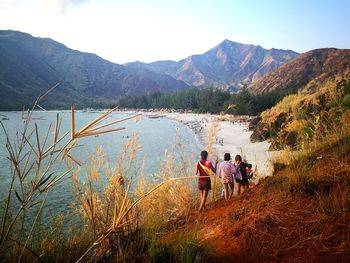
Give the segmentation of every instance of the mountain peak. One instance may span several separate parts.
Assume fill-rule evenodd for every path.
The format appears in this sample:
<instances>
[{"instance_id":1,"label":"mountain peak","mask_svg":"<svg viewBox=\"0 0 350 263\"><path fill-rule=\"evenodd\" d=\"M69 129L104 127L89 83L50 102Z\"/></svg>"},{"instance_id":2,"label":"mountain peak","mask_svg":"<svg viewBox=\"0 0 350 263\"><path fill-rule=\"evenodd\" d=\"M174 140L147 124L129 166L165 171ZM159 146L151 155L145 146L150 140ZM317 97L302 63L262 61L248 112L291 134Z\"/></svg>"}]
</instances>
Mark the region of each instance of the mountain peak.
<instances>
[{"instance_id":1,"label":"mountain peak","mask_svg":"<svg viewBox=\"0 0 350 263\"><path fill-rule=\"evenodd\" d=\"M228 39L225 39L218 45L223 44L228 44L237 43Z\"/></svg>"},{"instance_id":2,"label":"mountain peak","mask_svg":"<svg viewBox=\"0 0 350 263\"><path fill-rule=\"evenodd\" d=\"M290 60L296 58L299 54L292 51L278 50L271 51L255 45L238 43L225 38L219 45L200 55L193 55L177 62L173 61L158 61L148 64L143 64L142 66L150 70L167 74L178 80L182 80L189 85L201 88L212 87L230 91L234 91L242 87L243 83L251 83L258 80L266 74L271 72ZM135 67L140 66L138 63L127 64L128 67Z\"/></svg>"},{"instance_id":3,"label":"mountain peak","mask_svg":"<svg viewBox=\"0 0 350 263\"><path fill-rule=\"evenodd\" d=\"M229 40L230 39L225 39L217 45L217 47L228 46L233 46L237 45L237 46L241 45L245 45L243 44Z\"/></svg>"}]
</instances>

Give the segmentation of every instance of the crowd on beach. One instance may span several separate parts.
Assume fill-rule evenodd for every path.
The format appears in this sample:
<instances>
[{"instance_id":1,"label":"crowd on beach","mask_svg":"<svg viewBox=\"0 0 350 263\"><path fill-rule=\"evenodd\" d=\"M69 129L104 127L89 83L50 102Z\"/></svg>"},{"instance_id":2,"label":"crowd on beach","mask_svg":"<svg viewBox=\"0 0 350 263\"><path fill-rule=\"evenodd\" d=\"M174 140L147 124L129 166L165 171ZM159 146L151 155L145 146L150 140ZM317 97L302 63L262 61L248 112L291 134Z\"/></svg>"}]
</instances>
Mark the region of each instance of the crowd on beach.
<instances>
[{"instance_id":1,"label":"crowd on beach","mask_svg":"<svg viewBox=\"0 0 350 263\"><path fill-rule=\"evenodd\" d=\"M236 190L238 195L244 191L249 188L249 181L253 176L254 171L252 168L252 164L250 164L240 155L236 155L233 162L231 161L231 157L230 153L224 153L224 161L220 163L219 168L217 173L218 160L216 160L213 165L208 159L208 152L202 150L200 160L197 162L195 174L198 175L198 188L200 192L200 205L198 211L200 212L205 210L205 206L208 194L211 189L211 182L210 177L217 174L221 180L223 187L223 196L227 202L229 200L233 197L236 183Z\"/></svg>"}]
</instances>

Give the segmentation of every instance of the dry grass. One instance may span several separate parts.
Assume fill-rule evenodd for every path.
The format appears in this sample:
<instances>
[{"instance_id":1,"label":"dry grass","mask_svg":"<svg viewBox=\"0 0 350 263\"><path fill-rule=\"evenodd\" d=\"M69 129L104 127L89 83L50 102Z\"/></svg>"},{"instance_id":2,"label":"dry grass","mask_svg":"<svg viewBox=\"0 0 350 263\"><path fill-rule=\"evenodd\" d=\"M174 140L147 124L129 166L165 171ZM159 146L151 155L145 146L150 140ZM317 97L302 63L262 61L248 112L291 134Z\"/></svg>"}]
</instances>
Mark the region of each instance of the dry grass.
<instances>
[{"instance_id":1,"label":"dry grass","mask_svg":"<svg viewBox=\"0 0 350 263\"><path fill-rule=\"evenodd\" d=\"M298 94L290 95L283 98L282 100L269 110L264 111L261 115L263 121L267 123L271 123L275 121L278 115L283 112L287 113L290 112L295 112L299 107L300 103L304 97L304 96L300 91Z\"/></svg>"},{"instance_id":2,"label":"dry grass","mask_svg":"<svg viewBox=\"0 0 350 263\"><path fill-rule=\"evenodd\" d=\"M146 228L158 231L175 219L182 218L185 220L197 204L196 199L197 194L194 185L193 177L194 165L192 162L194 156L192 155L189 159L185 154L185 145L183 144L179 135L177 135L170 151L166 151L164 159L160 166L160 171L151 178L152 179L143 177L139 181L135 192L136 196L141 196L162 182L165 184L155 192L147 199L142 200L140 207L142 217L142 221Z\"/></svg>"},{"instance_id":3,"label":"dry grass","mask_svg":"<svg viewBox=\"0 0 350 263\"><path fill-rule=\"evenodd\" d=\"M262 182L262 186L267 190L262 193L255 193L262 202L263 210L255 209L260 212L253 216L260 216L257 220L249 219L256 225L247 234L250 249L255 249L252 255L257 261L266 262L276 261L299 262L307 255L309 262L347 262L350 258L350 230L349 220L350 216L350 168L349 149L340 156L335 156L332 151L337 151L338 144L333 144L328 148L319 148L317 152L309 151L307 155L289 158L291 165L275 174L275 176ZM261 245L259 250L253 248L257 243ZM270 193L274 196L272 200L267 200ZM319 158L312 159L312 155ZM345 141L339 141L340 145Z\"/></svg>"},{"instance_id":4,"label":"dry grass","mask_svg":"<svg viewBox=\"0 0 350 263\"><path fill-rule=\"evenodd\" d=\"M161 169L154 184L142 177L142 160L137 160L136 156L137 152L141 147L138 141L138 135L134 135L122 148L118 156L117 164L114 168L106 162L104 154L100 148L96 148L96 154L89 157L89 164L85 167L89 177L83 183L74 167L77 161L70 157L69 151L65 153L68 169L73 175L75 201L71 209L80 217L79 224L84 226L80 231L70 226L68 231L64 231L62 225L65 218L60 216L55 219L52 223L50 231L43 231L39 247L35 247L40 253L30 249L32 255L25 254L25 258L36 258L41 261L61 261L72 260L83 261L88 257L92 262L101 260L113 254L113 258L120 261L131 257L135 258L141 257L145 250L144 229L160 229L173 220L180 218L186 219L195 205L193 201L197 193L194 189L192 179L197 178L192 175L194 164L185 155L185 149L178 136L171 151L166 152L164 161L161 165ZM99 189L99 183L102 177L107 177L108 182L103 189ZM131 190L135 178L140 179L135 192ZM60 255L61 251L67 251L67 254ZM77 139L73 132L72 139ZM35 235L38 230L33 229ZM184 251L183 257L187 257Z\"/></svg>"},{"instance_id":5,"label":"dry grass","mask_svg":"<svg viewBox=\"0 0 350 263\"><path fill-rule=\"evenodd\" d=\"M276 188L291 192L283 201L292 200L290 206L299 202L303 203L303 207L283 212L283 216L269 209L269 216L262 220L261 227L257 229L265 233L265 237L257 232L251 231L250 246L257 242L263 246L262 252L254 255L258 258L269 253L270 257L267 261L272 260L288 260L292 262L304 259L303 255L308 254L310 262L318 262L322 259L326 262L345 262L350 259L350 234L349 229L350 193L349 189L350 183L350 126L349 122L350 110L342 110L339 120L334 117L320 120L317 116L312 117L315 121L315 130L319 129L318 125L323 125L321 133L310 138L304 138L297 152L286 148L274 162L288 165L281 171L277 171L275 177L262 182L272 192ZM317 103L319 96L326 94L331 101L339 99L342 95L334 89L340 89L336 82L330 82L324 84L315 94L303 99L302 103ZM288 125L290 129L297 130L303 119L295 120ZM285 233L283 237L276 231L274 226L281 226ZM340 108L334 107L328 113L331 117ZM266 235L274 235L273 241L278 245L271 245L272 238ZM301 111L296 108L295 116ZM285 187L281 188L282 183Z\"/></svg>"},{"instance_id":6,"label":"dry grass","mask_svg":"<svg viewBox=\"0 0 350 263\"><path fill-rule=\"evenodd\" d=\"M186 158L185 151L185 146L182 142L180 136L176 135L171 151L165 151L165 157L159 172L153 176L154 184L150 183L150 178L140 180L136 189L136 196L142 196L146 192L158 185L162 183L162 187L157 189L149 198L142 200L139 207L145 237L149 246L149 253L154 262L192 262L206 256L202 247L198 244L197 240L194 236L183 238L178 237L174 242L170 244L163 240L163 236L179 228L185 228L189 222L190 216L198 206L199 201L198 194L196 187L196 178L193 174L195 166L192 162L194 158L193 153L190 158ZM216 127L212 129L215 138Z\"/></svg>"},{"instance_id":7,"label":"dry grass","mask_svg":"<svg viewBox=\"0 0 350 263\"><path fill-rule=\"evenodd\" d=\"M338 85L342 80L342 76L336 76L333 80L329 80L321 84L319 83L316 91L308 94L308 88L307 86L296 94L286 96L282 100L269 110L262 113L262 118L264 122L269 123L274 122L278 115L283 112L295 117L297 117L293 119L301 119L297 116L303 111L303 105L320 105L319 97L325 95L330 101L335 100L339 98L341 94L338 90Z\"/></svg>"},{"instance_id":8,"label":"dry grass","mask_svg":"<svg viewBox=\"0 0 350 263\"><path fill-rule=\"evenodd\" d=\"M349 124L347 122L341 129L337 129L324 135L322 139L318 138L311 141L307 141L303 143L299 150L295 151L288 149L283 150L272 162L288 165L291 170L292 174L290 178L291 187L303 191L314 181L321 179L316 175L320 174L324 175L324 172L317 172L313 170L313 167L317 161L328 162L331 160L337 160L342 158L350 152L350 146L349 142L350 134ZM333 181L335 179L329 178ZM324 176L328 177L327 174Z\"/></svg>"},{"instance_id":9,"label":"dry grass","mask_svg":"<svg viewBox=\"0 0 350 263\"><path fill-rule=\"evenodd\" d=\"M286 130L289 132L293 132L302 133L307 123L307 121L305 120L294 120L290 122L287 125Z\"/></svg>"},{"instance_id":10,"label":"dry grass","mask_svg":"<svg viewBox=\"0 0 350 263\"><path fill-rule=\"evenodd\" d=\"M219 128L219 125L217 121L212 121L209 127L207 141L206 146L206 150L207 150L210 157L213 162L218 159L218 154L215 148L214 147L215 138L217 137L217 133ZM211 177L212 190L211 197L211 201L214 201L220 198L221 190L221 183L218 177L216 176L212 178Z\"/></svg>"},{"instance_id":11,"label":"dry grass","mask_svg":"<svg viewBox=\"0 0 350 263\"><path fill-rule=\"evenodd\" d=\"M116 259L121 260L131 256L127 251L143 251L142 246L142 242L132 242L136 239L143 239L140 227L139 214L131 189L134 178L137 178L141 172L142 163L136 157L136 153L141 147L139 143L138 135L134 134L129 141L124 144L118 156L117 165L113 168L106 162L104 154L100 148L97 148L96 155L90 157L90 161L87 167L88 177L86 182L81 182L77 173L73 176L75 199L74 208L83 218L86 223L87 232L91 233L89 239L91 244L86 250L82 257L77 261L82 261L87 256L93 261L99 261L109 254L113 254ZM107 182L101 190L99 182L103 177L107 177Z\"/></svg>"},{"instance_id":12,"label":"dry grass","mask_svg":"<svg viewBox=\"0 0 350 263\"><path fill-rule=\"evenodd\" d=\"M70 177L73 167L70 167L65 171L60 174L55 174L53 168L56 163L63 160L72 162L76 165L80 165L80 162L71 155L71 150L77 147L78 138L117 131L123 128L117 128L106 130L102 129L108 126L126 120L124 119L99 126L98 125L110 115L115 109L109 110L88 124L77 132L75 132L75 112L73 106L71 110L71 130L63 133L60 128L62 120L58 113L54 124L48 127L43 137L39 137L39 130L43 128L34 123L33 112L38 107L39 103L56 85L43 95L38 98L31 109L26 112L22 111L23 126L16 134L14 138L8 133L4 124L0 122L6 137L6 146L11 169L11 174L9 174L9 183L6 197L4 201L4 208L1 214L0 245L0 257L9 259L20 262L25 255L29 261L29 257L43 262L46 255L40 252L34 251L39 247L37 235L41 227L39 223L48 196L57 186ZM48 141L50 132L52 135L52 143ZM61 145L65 140L65 145Z\"/></svg>"}]
</instances>

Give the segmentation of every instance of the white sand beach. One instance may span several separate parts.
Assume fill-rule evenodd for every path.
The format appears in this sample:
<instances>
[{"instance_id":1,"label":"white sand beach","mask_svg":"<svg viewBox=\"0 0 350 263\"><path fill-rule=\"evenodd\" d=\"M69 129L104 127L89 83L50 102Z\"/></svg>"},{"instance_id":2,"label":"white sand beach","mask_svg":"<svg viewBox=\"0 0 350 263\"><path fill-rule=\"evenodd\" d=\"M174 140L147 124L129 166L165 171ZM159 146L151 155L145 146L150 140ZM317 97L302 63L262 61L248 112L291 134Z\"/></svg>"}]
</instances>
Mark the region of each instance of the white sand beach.
<instances>
[{"instance_id":1,"label":"white sand beach","mask_svg":"<svg viewBox=\"0 0 350 263\"><path fill-rule=\"evenodd\" d=\"M219 160L223 160L224 153L229 152L234 160L235 155L238 154L244 155L250 164L257 165L257 171L258 171L256 180L262 177L267 176L272 174L272 166L269 160L270 160L274 153L268 151L269 143L266 141L258 143L251 143L250 140L251 131L247 131L245 126L227 121L218 121L219 115L186 113L162 113L162 115L175 120L186 125L195 132L204 146L207 142L210 125L215 121L218 125L218 130L213 143L215 149ZM153 115L157 115L157 113L150 113ZM219 143L222 139L223 143Z\"/></svg>"},{"instance_id":2,"label":"white sand beach","mask_svg":"<svg viewBox=\"0 0 350 263\"><path fill-rule=\"evenodd\" d=\"M250 142L250 135L253 133L250 131L246 131L242 125L238 124L234 124L228 121L220 121L219 124L219 129L217 135L218 139L223 138L223 144L216 143L215 146L219 155L219 159L222 159L225 152L230 153L233 159L236 154L240 154L246 157L249 163L252 163L253 165L257 165L257 169L259 177L267 176L272 174L272 167L269 160L274 153L268 151L269 145L267 141L256 143Z\"/></svg>"}]
</instances>

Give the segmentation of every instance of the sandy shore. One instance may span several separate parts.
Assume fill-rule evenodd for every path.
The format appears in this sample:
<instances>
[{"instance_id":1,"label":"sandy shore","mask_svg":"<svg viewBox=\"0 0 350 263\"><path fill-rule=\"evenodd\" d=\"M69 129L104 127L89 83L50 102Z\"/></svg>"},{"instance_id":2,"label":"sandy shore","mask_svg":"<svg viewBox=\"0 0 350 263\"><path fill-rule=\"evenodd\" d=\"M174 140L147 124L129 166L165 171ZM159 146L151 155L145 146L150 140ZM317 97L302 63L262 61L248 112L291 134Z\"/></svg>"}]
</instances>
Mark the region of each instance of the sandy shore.
<instances>
[{"instance_id":1,"label":"sandy shore","mask_svg":"<svg viewBox=\"0 0 350 263\"><path fill-rule=\"evenodd\" d=\"M218 153L221 160L226 152L230 153L233 159L236 154L240 154L246 157L249 163L256 164L259 177L267 176L272 174L272 167L270 161L269 161L274 153L268 151L269 143L266 141L258 143L250 143L250 135L253 133L245 130L244 126L226 121L222 121L224 122L219 122L219 130L216 137L223 139L223 144L215 144Z\"/></svg>"},{"instance_id":2,"label":"sandy shore","mask_svg":"<svg viewBox=\"0 0 350 263\"><path fill-rule=\"evenodd\" d=\"M233 159L236 154L243 154L250 163L257 165L258 177L263 177L272 174L272 167L269 161L274 153L268 151L269 145L268 141L257 143L250 143L250 136L252 132L246 130L245 126L238 124L234 124L228 121L217 121L218 115L183 113L160 113L167 118L173 119L187 126L195 132L200 140L203 146L207 144L209 127L215 122L218 124L218 129L216 137L213 142L214 148L220 161L223 160L224 153L229 152ZM157 115L157 113L152 113L152 115Z\"/></svg>"}]
</instances>

